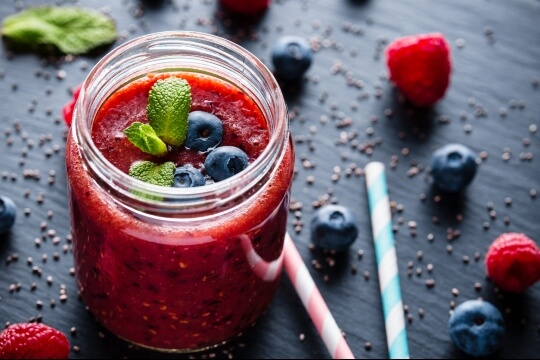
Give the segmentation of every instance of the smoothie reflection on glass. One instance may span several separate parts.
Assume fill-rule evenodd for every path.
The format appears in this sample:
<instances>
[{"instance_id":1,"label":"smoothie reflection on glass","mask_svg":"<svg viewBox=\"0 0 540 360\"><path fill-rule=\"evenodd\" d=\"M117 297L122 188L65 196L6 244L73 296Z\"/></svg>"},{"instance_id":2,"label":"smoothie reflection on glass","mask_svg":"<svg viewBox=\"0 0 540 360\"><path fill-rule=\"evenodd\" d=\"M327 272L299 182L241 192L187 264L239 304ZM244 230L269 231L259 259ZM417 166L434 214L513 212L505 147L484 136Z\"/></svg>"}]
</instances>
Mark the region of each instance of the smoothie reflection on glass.
<instances>
[{"instance_id":1,"label":"smoothie reflection on glass","mask_svg":"<svg viewBox=\"0 0 540 360\"><path fill-rule=\"evenodd\" d=\"M259 318L268 307L278 287L294 161L293 147L289 132L286 106L280 89L271 73L256 57L238 45L216 36L195 32L164 32L147 35L123 44L104 57L92 70L83 85L75 110L66 150L66 162L76 278L85 304L102 325L118 336L137 345L163 351L182 352L200 350L221 344L235 337ZM181 146L168 148L167 154L159 157L143 152L128 140L123 131L134 122L148 123L147 112L149 92L158 80L173 77L186 80L191 88L191 111L203 111L215 115L223 122L223 137L219 146L235 146L247 154L250 164L238 174L220 181L212 181L204 170L205 153ZM141 159L158 163L171 161L177 166L190 165L202 171L208 180L204 186L181 188L153 185L128 175L131 165Z\"/></svg>"}]
</instances>

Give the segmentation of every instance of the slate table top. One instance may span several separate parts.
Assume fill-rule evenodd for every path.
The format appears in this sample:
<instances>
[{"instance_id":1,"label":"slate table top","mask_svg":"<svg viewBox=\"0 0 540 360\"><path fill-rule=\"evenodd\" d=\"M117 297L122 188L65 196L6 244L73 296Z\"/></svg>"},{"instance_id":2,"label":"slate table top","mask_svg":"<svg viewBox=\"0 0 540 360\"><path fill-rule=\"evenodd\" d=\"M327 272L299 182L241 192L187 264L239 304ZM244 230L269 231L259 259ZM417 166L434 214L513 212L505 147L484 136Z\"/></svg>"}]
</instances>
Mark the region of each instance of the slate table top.
<instances>
[{"instance_id":1,"label":"slate table top","mask_svg":"<svg viewBox=\"0 0 540 360\"><path fill-rule=\"evenodd\" d=\"M481 297L495 304L505 316L506 330L503 346L494 358L537 358L540 351L540 283L517 296L497 290L485 273L484 255L491 242L503 232L521 232L540 242L540 169L538 165L540 150L540 58L540 2L536 0L440 0L364 0L276 0L260 18L247 23L225 14L215 0L124 1L37 1L0 1L1 20L27 6L46 4L59 6L76 4L106 12L115 20L121 37L113 46L146 33L169 30L193 30L216 34L239 43L261 58L270 67L270 46L282 35L296 34L310 41L315 50L313 63L299 87L282 84L290 114L291 129L296 149L296 172L291 199L301 209L290 212L289 231L352 350L357 358L388 358L364 178L360 170L371 160L386 163L400 276L411 357L416 358L466 358L451 342L446 326L451 308L465 301ZM66 127L61 117L61 108L70 98L70 92L104 54L51 59L31 52L14 52L2 43L0 55L0 193L10 196L18 206L16 225L0 241L0 323L40 321L66 332L72 346L70 358L187 358L191 355L171 355L140 349L114 337L91 317L78 297L70 245L64 155ZM192 354L190 358L330 358L329 354L286 275L268 312L239 339L206 353ZM451 44L453 66L451 84L443 100L428 109L417 109L401 101L398 93L388 81L383 52L386 45L398 36L441 31ZM348 206L357 214L361 234L345 255L329 259L325 254L310 250L309 223L315 208L326 201ZM472 148L482 160L476 178L463 194L451 197L432 188L427 171L431 155L437 147L456 141ZM434 287L425 286L432 278Z\"/></svg>"}]
</instances>

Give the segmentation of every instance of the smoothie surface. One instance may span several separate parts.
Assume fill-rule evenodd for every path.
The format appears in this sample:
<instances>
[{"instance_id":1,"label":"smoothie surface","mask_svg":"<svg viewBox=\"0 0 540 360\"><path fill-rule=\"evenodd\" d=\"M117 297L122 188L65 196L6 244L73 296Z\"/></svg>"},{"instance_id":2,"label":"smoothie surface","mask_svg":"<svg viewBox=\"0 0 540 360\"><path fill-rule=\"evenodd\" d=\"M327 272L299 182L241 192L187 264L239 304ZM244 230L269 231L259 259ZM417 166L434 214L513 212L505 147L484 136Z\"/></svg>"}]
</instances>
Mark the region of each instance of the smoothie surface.
<instances>
[{"instance_id":1,"label":"smoothie surface","mask_svg":"<svg viewBox=\"0 0 540 360\"><path fill-rule=\"evenodd\" d=\"M158 157L145 153L129 142L123 131L132 123L136 121L144 123L148 123L146 112L149 92L155 82L171 76L175 76L185 79L191 86L192 98L191 111L203 111L211 113L218 117L223 123L223 138L220 146L226 145L238 147L248 155L251 164L262 152L267 145L269 140L267 125L260 110L254 102L234 85L207 75L184 72L180 73L154 73L132 82L121 88L111 95L99 110L92 127L92 138L97 147L114 166L127 173L131 164L138 160L149 160L159 164L170 160L178 166L190 164L202 171L206 155L182 146L175 148L163 157Z\"/></svg>"}]
</instances>

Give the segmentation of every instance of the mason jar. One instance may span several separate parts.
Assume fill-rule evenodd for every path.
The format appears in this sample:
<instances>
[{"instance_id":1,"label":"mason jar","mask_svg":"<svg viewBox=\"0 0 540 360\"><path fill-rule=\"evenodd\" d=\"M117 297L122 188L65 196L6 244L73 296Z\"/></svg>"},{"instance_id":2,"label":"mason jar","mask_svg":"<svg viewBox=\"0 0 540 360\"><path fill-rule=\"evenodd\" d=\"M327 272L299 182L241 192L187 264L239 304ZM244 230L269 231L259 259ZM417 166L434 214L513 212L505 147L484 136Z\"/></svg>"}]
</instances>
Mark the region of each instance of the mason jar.
<instances>
[{"instance_id":1,"label":"mason jar","mask_svg":"<svg viewBox=\"0 0 540 360\"><path fill-rule=\"evenodd\" d=\"M90 311L100 323L117 336L140 346L168 352L187 352L207 349L231 340L256 321L267 309L278 287L282 266L282 255L294 163L294 157L285 102L275 78L259 59L242 47L220 37L196 32L162 32L139 37L116 48L97 63L83 83L75 109L66 147L66 162L75 272L82 299ZM146 87L156 79L176 75L189 81L193 92L192 108L228 116L236 113L224 131L242 147L257 146L261 149L245 170L227 179L198 187L182 188L158 186L130 177L124 167L128 145L116 121L144 120ZM244 121L252 114L264 120L265 136L255 136Z\"/></svg>"}]
</instances>

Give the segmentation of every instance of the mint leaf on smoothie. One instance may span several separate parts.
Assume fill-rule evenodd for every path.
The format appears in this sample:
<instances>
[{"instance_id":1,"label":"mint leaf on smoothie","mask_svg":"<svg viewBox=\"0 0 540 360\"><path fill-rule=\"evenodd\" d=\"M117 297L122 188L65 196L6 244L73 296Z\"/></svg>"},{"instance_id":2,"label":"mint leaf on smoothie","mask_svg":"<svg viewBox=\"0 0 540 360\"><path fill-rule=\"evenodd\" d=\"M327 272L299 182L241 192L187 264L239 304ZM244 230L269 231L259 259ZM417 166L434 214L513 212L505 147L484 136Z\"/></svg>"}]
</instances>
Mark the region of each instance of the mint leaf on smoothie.
<instances>
[{"instance_id":1,"label":"mint leaf on smoothie","mask_svg":"<svg viewBox=\"0 0 540 360\"><path fill-rule=\"evenodd\" d=\"M172 162L167 162L160 164L156 164L150 161L137 161L130 166L129 173L130 176L142 181L159 186L170 187L173 185L174 179L174 172L176 168L175 164Z\"/></svg>"},{"instance_id":2,"label":"mint leaf on smoothie","mask_svg":"<svg viewBox=\"0 0 540 360\"><path fill-rule=\"evenodd\" d=\"M8 17L3 21L2 36L10 40L15 44L26 47L35 48L39 46L53 46L63 53L68 54L84 54L97 47L113 43L117 37L116 25L111 18L97 11L79 7L57 6L39 6L28 8L18 13Z\"/></svg>"},{"instance_id":3,"label":"mint leaf on smoothie","mask_svg":"<svg viewBox=\"0 0 540 360\"><path fill-rule=\"evenodd\" d=\"M150 125L139 122L134 122L127 128L123 131L129 141L144 152L157 156L162 156L166 154L168 149L166 144L157 136L154 130Z\"/></svg>"},{"instance_id":4,"label":"mint leaf on smoothie","mask_svg":"<svg viewBox=\"0 0 540 360\"><path fill-rule=\"evenodd\" d=\"M178 146L182 145L186 137L188 128L188 117L191 105L191 88L187 81L176 77L170 77L166 79L158 80L153 86L149 93L147 112L149 123L159 138L167 144L174 146Z\"/></svg>"}]
</instances>

